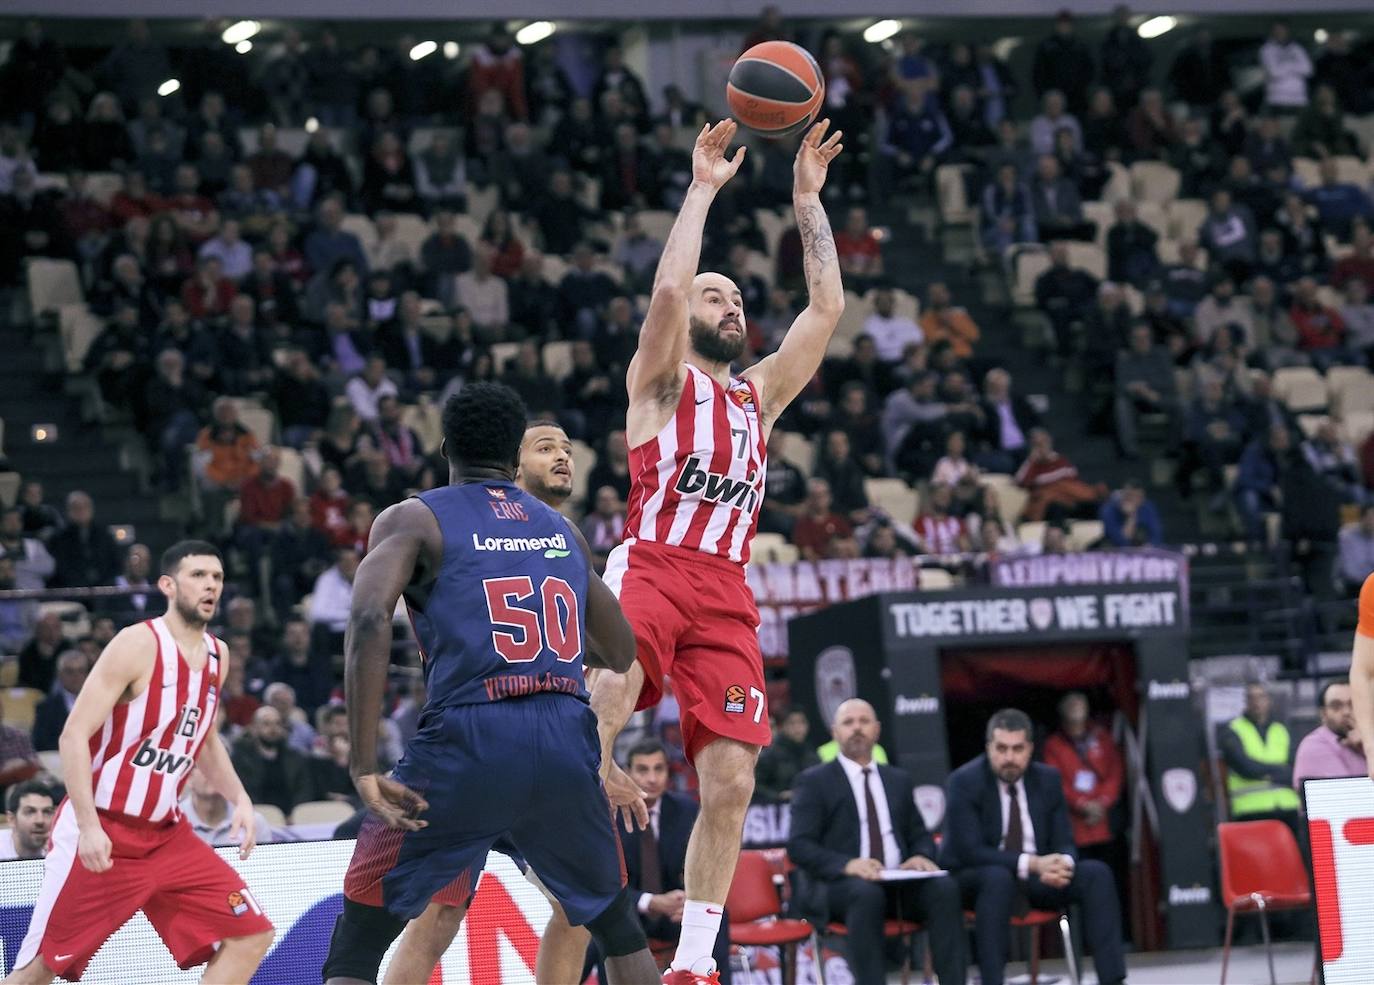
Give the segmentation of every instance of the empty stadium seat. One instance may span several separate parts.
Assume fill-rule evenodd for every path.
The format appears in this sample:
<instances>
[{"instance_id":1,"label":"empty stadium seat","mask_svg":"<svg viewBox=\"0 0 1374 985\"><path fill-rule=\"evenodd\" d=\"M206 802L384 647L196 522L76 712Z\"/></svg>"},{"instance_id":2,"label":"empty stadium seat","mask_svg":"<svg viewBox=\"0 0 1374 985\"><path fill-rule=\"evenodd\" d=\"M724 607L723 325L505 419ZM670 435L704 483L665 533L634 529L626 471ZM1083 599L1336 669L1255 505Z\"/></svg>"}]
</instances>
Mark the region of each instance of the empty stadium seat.
<instances>
[{"instance_id":1,"label":"empty stadium seat","mask_svg":"<svg viewBox=\"0 0 1374 985\"><path fill-rule=\"evenodd\" d=\"M1068 540L1070 547L1079 550L1087 550L1104 536L1104 526L1102 522L1097 520L1070 520Z\"/></svg>"},{"instance_id":2,"label":"empty stadium seat","mask_svg":"<svg viewBox=\"0 0 1374 985\"><path fill-rule=\"evenodd\" d=\"M423 244L433 231L423 216L407 213L395 215L396 222L395 239L409 246L414 256L418 258Z\"/></svg>"},{"instance_id":3,"label":"empty stadium seat","mask_svg":"<svg viewBox=\"0 0 1374 985\"><path fill-rule=\"evenodd\" d=\"M1317 371L1309 367L1284 367L1274 372L1273 383L1273 391L1293 412L1316 411L1323 410L1327 407L1328 399L1325 381Z\"/></svg>"},{"instance_id":4,"label":"empty stadium seat","mask_svg":"<svg viewBox=\"0 0 1374 985\"><path fill-rule=\"evenodd\" d=\"M281 809L275 805L263 802L253 804L255 811L261 815L273 828L287 828L287 818Z\"/></svg>"},{"instance_id":5,"label":"empty stadium seat","mask_svg":"<svg viewBox=\"0 0 1374 985\"><path fill-rule=\"evenodd\" d=\"M1344 413L1341 424L1341 431L1343 439L1358 448L1374 430L1374 411L1361 411Z\"/></svg>"},{"instance_id":6,"label":"empty stadium seat","mask_svg":"<svg viewBox=\"0 0 1374 985\"><path fill-rule=\"evenodd\" d=\"M1015 280L1013 290L1013 300L1018 307L1035 308L1035 285L1037 280L1052 264L1048 253L1040 250L1025 250L1017 254L1015 262Z\"/></svg>"},{"instance_id":7,"label":"empty stadium seat","mask_svg":"<svg viewBox=\"0 0 1374 985\"><path fill-rule=\"evenodd\" d=\"M951 164L937 166L935 174L940 220L947 225L969 225L974 215L967 197L965 174L973 171L973 165Z\"/></svg>"},{"instance_id":8,"label":"empty stadium seat","mask_svg":"<svg viewBox=\"0 0 1374 985\"><path fill-rule=\"evenodd\" d=\"M90 172L85 175L85 186L87 194L94 200L103 206L108 206L115 194L120 191L124 180L120 174L112 172Z\"/></svg>"},{"instance_id":9,"label":"empty stadium seat","mask_svg":"<svg viewBox=\"0 0 1374 985\"><path fill-rule=\"evenodd\" d=\"M561 383L573 372L573 342L569 340L548 342L543 348L542 353L543 364L546 372L555 380Z\"/></svg>"},{"instance_id":10,"label":"empty stadium seat","mask_svg":"<svg viewBox=\"0 0 1374 985\"><path fill-rule=\"evenodd\" d=\"M1300 185L1307 188L1315 187L1321 183L1319 162L1315 159L1304 157L1295 157L1292 161L1293 176Z\"/></svg>"},{"instance_id":11,"label":"empty stadium seat","mask_svg":"<svg viewBox=\"0 0 1374 985\"><path fill-rule=\"evenodd\" d=\"M32 728L35 716L36 707L44 699L44 693L38 689L22 687L11 687L0 690L0 709L3 709L3 721L7 725L27 732Z\"/></svg>"},{"instance_id":12,"label":"empty stadium seat","mask_svg":"<svg viewBox=\"0 0 1374 985\"><path fill-rule=\"evenodd\" d=\"M59 750L43 750L37 752L38 759L44 770L50 773L60 781L63 777L63 772Z\"/></svg>"},{"instance_id":13,"label":"empty stadium seat","mask_svg":"<svg viewBox=\"0 0 1374 985\"><path fill-rule=\"evenodd\" d=\"M1017 528L1017 536L1021 543L1029 546L1042 544L1047 523L1043 521L1030 521L1020 523Z\"/></svg>"},{"instance_id":14,"label":"empty stadium seat","mask_svg":"<svg viewBox=\"0 0 1374 985\"><path fill-rule=\"evenodd\" d=\"M0 504L7 508L13 506L17 500L17 496L22 479L19 472L10 471L8 472L0 472Z\"/></svg>"},{"instance_id":15,"label":"empty stadium seat","mask_svg":"<svg viewBox=\"0 0 1374 985\"><path fill-rule=\"evenodd\" d=\"M981 478L981 483L995 492L1004 524L1013 524L1020 514L1028 497L1028 492L1017 485L1012 475L1001 473L984 473Z\"/></svg>"},{"instance_id":16,"label":"empty stadium seat","mask_svg":"<svg viewBox=\"0 0 1374 985\"><path fill-rule=\"evenodd\" d=\"M1180 240L1194 240L1206 218L1208 206L1203 199L1178 199L1167 203L1166 210L1170 226L1169 238Z\"/></svg>"},{"instance_id":17,"label":"empty stadium seat","mask_svg":"<svg viewBox=\"0 0 1374 985\"><path fill-rule=\"evenodd\" d=\"M770 258L777 258L778 244L788 225L788 220L776 212L770 209L755 209L754 214L756 222L763 236L767 248L766 252Z\"/></svg>"},{"instance_id":18,"label":"empty stadium seat","mask_svg":"<svg viewBox=\"0 0 1374 985\"><path fill-rule=\"evenodd\" d=\"M805 475L810 475L816 465L816 449L814 443L804 435L796 432L784 431L780 433L780 454L782 459L790 463Z\"/></svg>"},{"instance_id":19,"label":"empty stadium seat","mask_svg":"<svg viewBox=\"0 0 1374 985\"><path fill-rule=\"evenodd\" d=\"M472 219L479 227L485 222L490 213L498 207L500 200L500 188L498 184L494 183L484 187L469 185L466 191L466 215ZM527 239L525 245L530 245Z\"/></svg>"},{"instance_id":20,"label":"empty stadium seat","mask_svg":"<svg viewBox=\"0 0 1374 985\"><path fill-rule=\"evenodd\" d=\"M671 211L663 210L641 210L637 215L640 227L648 236L665 244L675 220L675 216Z\"/></svg>"},{"instance_id":21,"label":"empty stadium seat","mask_svg":"<svg viewBox=\"0 0 1374 985\"><path fill-rule=\"evenodd\" d=\"M574 439L572 443L573 477L573 488L570 500L580 503L586 496L589 477L597 462L596 452L589 446L582 441Z\"/></svg>"},{"instance_id":22,"label":"empty stadium seat","mask_svg":"<svg viewBox=\"0 0 1374 985\"><path fill-rule=\"evenodd\" d=\"M1142 201L1136 205L1138 219L1145 225L1153 230L1161 239L1170 236L1170 221L1168 209L1165 205L1157 202Z\"/></svg>"},{"instance_id":23,"label":"empty stadium seat","mask_svg":"<svg viewBox=\"0 0 1374 985\"><path fill-rule=\"evenodd\" d=\"M799 549L779 533L757 533L750 549L750 563L766 564L773 563L792 563L798 560L800 556Z\"/></svg>"},{"instance_id":24,"label":"empty stadium seat","mask_svg":"<svg viewBox=\"0 0 1374 985\"><path fill-rule=\"evenodd\" d=\"M1087 271L1100 281L1105 280L1107 276L1107 257L1105 251L1094 243L1068 241L1070 267Z\"/></svg>"},{"instance_id":25,"label":"empty stadium seat","mask_svg":"<svg viewBox=\"0 0 1374 985\"><path fill-rule=\"evenodd\" d=\"M509 361L519 352L520 343L512 342L494 343L490 348L490 352L495 370L499 373L505 370Z\"/></svg>"},{"instance_id":26,"label":"empty stadium seat","mask_svg":"<svg viewBox=\"0 0 1374 985\"><path fill-rule=\"evenodd\" d=\"M1109 202L1115 202L1122 199L1129 199L1133 197L1130 173L1123 164L1110 160L1107 164L1110 176L1101 193L1101 200Z\"/></svg>"},{"instance_id":27,"label":"empty stadium seat","mask_svg":"<svg viewBox=\"0 0 1374 985\"><path fill-rule=\"evenodd\" d=\"M402 413L402 423L414 430L419 439L426 455L436 453L443 438L441 409L427 398L422 398L418 404L404 407Z\"/></svg>"},{"instance_id":28,"label":"empty stadium seat","mask_svg":"<svg viewBox=\"0 0 1374 985\"><path fill-rule=\"evenodd\" d=\"M749 250L744 272L758 276L771 288L774 282L775 270L773 262L764 254L754 250Z\"/></svg>"},{"instance_id":29,"label":"empty stadium seat","mask_svg":"<svg viewBox=\"0 0 1374 985\"><path fill-rule=\"evenodd\" d=\"M26 284L29 297L30 309L34 315L44 315L57 312L63 305L76 305L85 302L77 265L69 260L34 257L26 261Z\"/></svg>"},{"instance_id":30,"label":"empty stadium seat","mask_svg":"<svg viewBox=\"0 0 1374 985\"><path fill-rule=\"evenodd\" d=\"M1181 175L1178 170L1162 161L1136 161L1130 168L1131 182L1133 197L1140 201L1156 203L1163 205L1172 201L1177 197L1181 184Z\"/></svg>"},{"instance_id":31,"label":"empty stadium seat","mask_svg":"<svg viewBox=\"0 0 1374 985\"><path fill-rule=\"evenodd\" d=\"M337 825L350 818L356 812L352 805L343 801L321 800L317 801L308 801L295 805L290 820L293 825L320 824L332 824Z\"/></svg>"},{"instance_id":32,"label":"empty stadium seat","mask_svg":"<svg viewBox=\"0 0 1374 985\"><path fill-rule=\"evenodd\" d=\"M1114 203L1103 201L1087 201L1082 203L1083 217L1095 225L1096 231L1094 240L1099 247L1105 248L1108 233L1111 227L1116 222Z\"/></svg>"},{"instance_id":33,"label":"empty stadium seat","mask_svg":"<svg viewBox=\"0 0 1374 985\"><path fill-rule=\"evenodd\" d=\"M273 444L276 422L274 413L253 400L246 398L229 398L237 409L240 423L263 445Z\"/></svg>"},{"instance_id":34,"label":"empty stadium seat","mask_svg":"<svg viewBox=\"0 0 1374 985\"><path fill-rule=\"evenodd\" d=\"M368 216L360 214L347 214L342 221L342 229L357 236L365 250L375 245L378 237L374 223Z\"/></svg>"},{"instance_id":35,"label":"empty stadium seat","mask_svg":"<svg viewBox=\"0 0 1374 985\"><path fill-rule=\"evenodd\" d=\"M1374 409L1374 406L1365 407L1359 403L1363 399L1374 401L1374 376L1364 366L1333 366L1326 372L1326 380L1333 407L1339 413L1343 413L1347 408L1347 391L1350 397L1349 405L1351 409L1361 410ZM1361 391L1372 394L1367 399Z\"/></svg>"},{"instance_id":36,"label":"empty stadium seat","mask_svg":"<svg viewBox=\"0 0 1374 985\"><path fill-rule=\"evenodd\" d=\"M880 508L887 513L893 523L908 527L916 517L919 503L916 491L903 480L892 478L869 478L864 481L865 490L871 505Z\"/></svg>"},{"instance_id":37,"label":"empty stadium seat","mask_svg":"<svg viewBox=\"0 0 1374 985\"><path fill-rule=\"evenodd\" d=\"M299 496L306 492L306 475L305 462L299 451L287 446L281 446L277 448L280 458L279 475L293 484Z\"/></svg>"},{"instance_id":38,"label":"empty stadium seat","mask_svg":"<svg viewBox=\"0 0 1374 985\"><path fill-rule=\"evenodd\" d=\"M103 323L84 303L62 304L58 310L58 324L65 368L68 373L79 373L90 346L103 329Z\"/></svg>"}]
</instances>

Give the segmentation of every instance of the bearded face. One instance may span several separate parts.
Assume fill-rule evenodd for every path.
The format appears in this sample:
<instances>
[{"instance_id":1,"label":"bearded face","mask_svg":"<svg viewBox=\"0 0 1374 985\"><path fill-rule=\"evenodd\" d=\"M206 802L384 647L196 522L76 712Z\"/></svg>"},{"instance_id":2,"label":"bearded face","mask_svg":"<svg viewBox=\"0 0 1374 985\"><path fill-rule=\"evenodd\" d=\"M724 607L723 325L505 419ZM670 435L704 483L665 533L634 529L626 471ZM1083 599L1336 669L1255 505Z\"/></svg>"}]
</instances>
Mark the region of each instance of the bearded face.
<instances>
[{"instance_id":1,"label":"bearded face","mask_svg":"<svg viewBox=\"0 0 1374 985\"><path fill-rule=\"evenodd\" d=\"M694 316L690 318L690 343L693 350L707 360L718 363L732 363L743 353L746 341L742 316L731 314L714 323L700 319Z\"/></svg>"}]
</instances>

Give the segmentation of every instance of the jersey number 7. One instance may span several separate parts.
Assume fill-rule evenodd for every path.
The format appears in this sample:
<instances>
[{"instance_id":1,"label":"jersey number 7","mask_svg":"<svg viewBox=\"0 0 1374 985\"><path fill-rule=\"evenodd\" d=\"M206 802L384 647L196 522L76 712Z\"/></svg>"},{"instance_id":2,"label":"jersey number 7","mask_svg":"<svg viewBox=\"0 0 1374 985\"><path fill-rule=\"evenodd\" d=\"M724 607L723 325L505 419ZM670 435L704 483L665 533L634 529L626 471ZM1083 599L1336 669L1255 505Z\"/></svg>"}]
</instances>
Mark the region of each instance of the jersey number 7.
<instances>
[{"instance_id":1,"label":"jersey number 7","mask_svg":"<svg viewBox=\"0 0 1374 985\"><path fill-rule=\"evenodd\" d=\"M534 609L514 604L537 595L529 575L484 579L483 585L489 615L493 625L492 640L495 651L509 663L527 663L535 660L546 647L555 654L559 662L572 662L582 654L582 638L576 593L566 581L554 576L546 577L540 585Z\"/></svg>"}]
</instances>

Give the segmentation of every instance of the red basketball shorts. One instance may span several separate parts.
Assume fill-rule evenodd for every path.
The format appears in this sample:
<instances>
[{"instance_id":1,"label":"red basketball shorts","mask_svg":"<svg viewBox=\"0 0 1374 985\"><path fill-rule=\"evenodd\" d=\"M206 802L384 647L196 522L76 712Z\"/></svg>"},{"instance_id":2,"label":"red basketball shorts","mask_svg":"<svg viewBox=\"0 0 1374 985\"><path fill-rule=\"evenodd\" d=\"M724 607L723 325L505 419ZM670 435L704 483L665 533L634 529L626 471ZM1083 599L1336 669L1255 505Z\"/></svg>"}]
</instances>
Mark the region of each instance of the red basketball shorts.
<instances>
[{"instance_id":1,"label":"red basketball shorts","mask_svg":"<svg viewBox=\"0 0 1374 985\"><path fill-rule=\"evenodd\" d=\"M28 930L13 966L22 968L41 954L48 967L65 979L77 981L100 946L141 908L181 969L208 962L218 942L271 930L272 925L236 871L195 835L185 818L171 823L151 823L102 812L101 824L112 844L112 867L101 874L86 869L77 854L78 832L74 811L65 801L59 809L45 862L44 878Z\"/></svg>"},{"instance_id":2,"label":"red basketball shorts","mask_svg":"<svg viewBox=\"0 0 1374 985\"><path fill-rule=\"evenodd\" d=\"M656 706L662 697L664 676L669 677L680 705L683 740L688 761L718 736L766 747L771 741L761 652L757 632L760 617L741 565L730 560L690 550L632 540L615 549L608 560L605 581L617 595L636 637L637 655L646 676L635 710Z\"/></svg>"}]
</instances>

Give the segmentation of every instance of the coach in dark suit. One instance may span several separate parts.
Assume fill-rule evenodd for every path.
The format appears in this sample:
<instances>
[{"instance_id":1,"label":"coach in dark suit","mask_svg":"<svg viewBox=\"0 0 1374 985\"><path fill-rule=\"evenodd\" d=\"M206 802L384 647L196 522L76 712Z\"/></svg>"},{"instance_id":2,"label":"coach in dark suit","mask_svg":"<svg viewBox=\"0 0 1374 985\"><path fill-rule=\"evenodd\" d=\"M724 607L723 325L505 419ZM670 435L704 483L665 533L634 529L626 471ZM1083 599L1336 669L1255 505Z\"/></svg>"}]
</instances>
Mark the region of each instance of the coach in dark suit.
<instances>
[{"instance_id":1,"label":"coach in dark suit","mask_svg":"<svg viewBox=\"0 0 1374 985\"><path fill-rule=\"evenodd\" d=\"M841 752L834 761L807 769L794 779L788 855L805 874L811 887L808 911L842 921L848 929L848 960L857 983L885 982L883 926L885 918L899 916L923 922L930 936L934 968L942 985L963 985L966 979L967 960L958 887L949 875L909 881L880 881L883 869L935 871L935 846L914 803L914 781L903 769L874 764L871 753L881 730L871 704L854 698L838 707L831 730Z\"/></svg>"},{"instance_id":2,"label":"coach in dark suit","mask_svg":"<svg viewBox=\"0 0 1374 985\"><path fill-rule=\"evenodd\" d=\"M637 906L646 935L650 939L676 942L680 936L685 894L684 873L687 845L699 808L696 802L684 795L668 791L669 769L666 748L656 740L645 740L632 747L627 757L626 771L644 793L650 820L649 830L626 831L622 823L616 825L623 851L628 886ZM728 913L722 922L713 953L722 985L730 983ZM606 981L604 969L597 968L601 981Z\"/></svg>"},{"instance_id":3,"label":"coach in dark suit","mask_svg":"<svg viewBox=\"0 0 1374 985\"><path fill-rule=\"evenodd\" d=\"M1058 770L1032 761L1032 727L1029 718L1020 710L1004 709L991 716L986 731L986 752L953 772L947 782L946 835L940 860L956 875L966 905L974 909L977 958L983 985L1001 985L1007 956L1010 917L1031 908L1059 910L1073 903L1081 904L1087 943L1093 954L1099 981L1106 985L1125 981L1125 970L1118 900L1110 869L1098 860L1078 860Z\"/></svg>"}]
</instances>

